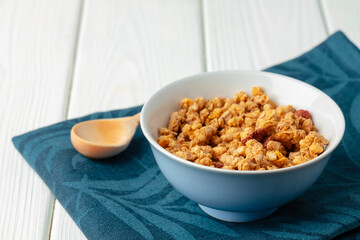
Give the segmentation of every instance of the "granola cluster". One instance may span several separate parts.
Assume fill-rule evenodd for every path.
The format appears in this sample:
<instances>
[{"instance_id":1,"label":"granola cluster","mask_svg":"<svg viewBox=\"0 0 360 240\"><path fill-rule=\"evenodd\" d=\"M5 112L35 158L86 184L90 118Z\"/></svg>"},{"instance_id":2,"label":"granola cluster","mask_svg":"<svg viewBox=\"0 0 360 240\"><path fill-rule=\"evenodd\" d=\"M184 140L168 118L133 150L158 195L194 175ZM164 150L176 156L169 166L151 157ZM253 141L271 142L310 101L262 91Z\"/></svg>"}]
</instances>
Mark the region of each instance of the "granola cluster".
<instances>
[{"instance_id":1,"label":"granola cluster","mask_svg":"<svg viewBox=\"0 0 360 240\"><path fill-rule=\"evenodd\" d=\"M185 98L180 103L181 110L172 113L167 128L160 128L157 142L168 151L183 159L207 166L225 169L246 170L268 170L289 167L306 162L320 155L329 143L327 139L320 135L311 118L311 114L305 110L295 110L293 106L276 106L263 91L261 87L252 87L252 96L242 91L235 94L234 99L217 97L211 100L205 100L202 96L194 99Z\"/></svg>"}]
</instances>

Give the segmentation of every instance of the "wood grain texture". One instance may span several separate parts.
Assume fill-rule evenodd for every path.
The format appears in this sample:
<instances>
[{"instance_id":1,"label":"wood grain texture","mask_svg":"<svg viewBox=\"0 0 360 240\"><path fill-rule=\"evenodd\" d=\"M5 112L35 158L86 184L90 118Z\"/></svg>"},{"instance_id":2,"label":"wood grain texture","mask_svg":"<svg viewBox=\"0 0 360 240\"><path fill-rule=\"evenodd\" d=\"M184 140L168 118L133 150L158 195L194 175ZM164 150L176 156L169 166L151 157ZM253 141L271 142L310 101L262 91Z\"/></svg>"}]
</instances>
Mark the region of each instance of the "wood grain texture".
<instances>
[{"instance_id":1,"label":"wood grain texture","mask_svg":"<svg viewBox=\"0 0 360 240\"><path fill-rule=\"evenodd\" d=\"M336 0L319 0L324 16L329 34L330 34L338 30L342 30L359 48L360 46L360 0L346 0L342 1Z\"/></svg>"},{"instance_id":2,"label":"wood grain texture","mask_svg":"<svg viewBox=\"0 0 360 240\"><path fill-rule=\"evenodd\" d=\"M204 14L205 38L207 53L206 52L208 70L233 69L262 69L282 61L292 58L309 49L324 39L326 36L325 28L321 16L318 3L312 0L301 0L297 1L279 0L233 0L224 2L220 0L204 0Z\"/></svg>"},{"instance_id":3,"label":"wood grain texture","mask_svg":"<svg viewBox=\"0 0 360 240\"><path fill-rule=\"evenodd\" d=\"M54 200L50 192L43 182L16 151L11 141L12 137L30 130L44 126L64 119L65 106L74 47L74 37L78 11L78 1L70 0L37 0L31 1L21 0L9 1L0 1L0 107L1 111L0 130L1 159L0 166L0 239L46 239L49 233Z\"/></svg>"},{"instance_id":4,"label":"wood grain texture","mask_svg":"<svg viewBox=\"0 0 360 240\"><path fill-rule=\"evenodd\" d=\"M108 0L104 1L91 0L85 1L78 46L75 71L68 117L72 118L97 111L103 111L122 108L144 103L148 97L162 86L184 76L201 72L203 67L202 52L200 2L193 0L178 0L174 1L162 0ZM61 206L56 202L51 239L84 239L86 238Z\"/></svg>"},{"instance_id":5,"label":"wood grain texture","mask_svg":"<svg viewBox=\"0 0 360 240\"><path fill-rule=\"evenodd\" d=\"M85 240L87 239L80 229L79 228L74 222L71 217L67 213L65 209L61 206L61 204L57 201L55 205L54 213L54 217L51 232L51 240L57 239L62 240Z\"/></svg>"},{"instance_id":6,"label":"wood grain texture","mask_svg":"<svg viewBox=\"0 0 360 240\"><path fill-rule=\"evenodd\" d=\"M90 1L85 2L82 28L79 41L78 55L76 66L70 106L70 117L78 116L97 111L121 108L143 103L148 97L163 85L182 77L202 71L202 54L200 16L200 5L198 1L190 0L183 1L179 0L174 1L158 0L139 0L135 1L123 0Z\"/></svg>"},{"instance_id":7,"label":"wood grain texture","mask_svg":"<svg viewBox=\"0 0 360 240\"><path fill-rule=\"evenodd\" d=\"M255 68L251 52L249 46L245 25L247 23L246 19L243 15L245 10L243 8L244 4L243 1L235 0L227 0L225 5L223 0L203 0L203 20L206 55L206 61L207 71L238 69L253 69Z\"/></svg>"}]
</instances>

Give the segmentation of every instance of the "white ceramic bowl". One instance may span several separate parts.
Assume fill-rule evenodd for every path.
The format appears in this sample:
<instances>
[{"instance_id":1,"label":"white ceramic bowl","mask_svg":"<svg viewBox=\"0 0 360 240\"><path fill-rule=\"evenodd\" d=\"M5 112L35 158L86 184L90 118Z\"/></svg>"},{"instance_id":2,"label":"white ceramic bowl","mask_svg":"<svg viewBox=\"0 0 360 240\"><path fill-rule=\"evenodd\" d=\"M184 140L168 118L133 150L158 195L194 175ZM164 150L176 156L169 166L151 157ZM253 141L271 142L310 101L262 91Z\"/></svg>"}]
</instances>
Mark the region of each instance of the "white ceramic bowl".
<instances>
[{"instance_id":1,"label":"white ceramic bowl","mask_svg":"<svg viewBox=\"0 0 360 240\"><path fill-rule=\"evenodd\" d=\"M307 190L321 174L327 163L331 153L341 141L345 128L344 117L340 109L332 99L318 89L298 80L277 74L255 71L225 71L199 74L178 80L162 88L151 97L143 107L140 121L143 133L149 142L158 165L164 175L173 186L185 196L194 201L207 213L216 218L227 221L243 222L256 220L270 215L279 207L295 199ZM197 164L180 158L163 149L156 141L159 128L167 126L171 113L180 109L179 103L184 97L195 98L201 96L208 100L217 96L226 97L231 97L240 90L250 93L253 86L261 86L266 94L278 105L292 105L296 108L309 110L320 133L326 137L330 142L325 151L318 157L308 162L292 167L274 170L262 171L242 171L213 168Z\"/></svg>"}]
</instances>

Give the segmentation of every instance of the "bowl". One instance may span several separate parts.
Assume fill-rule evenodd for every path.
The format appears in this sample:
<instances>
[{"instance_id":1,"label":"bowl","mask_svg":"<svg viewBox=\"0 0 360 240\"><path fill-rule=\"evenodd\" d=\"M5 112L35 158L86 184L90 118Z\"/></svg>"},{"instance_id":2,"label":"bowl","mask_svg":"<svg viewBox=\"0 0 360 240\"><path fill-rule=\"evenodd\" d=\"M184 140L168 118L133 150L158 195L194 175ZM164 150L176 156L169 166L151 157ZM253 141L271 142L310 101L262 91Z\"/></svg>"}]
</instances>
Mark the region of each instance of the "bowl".
<instances>
[{"instance_id":1,"label":"bowl","mask_svg":"<svg viewBox=\"0 0 360 240\"><path fill-rule=\"evenodd\" d=\"M178 80L160 89L146 102L142 110L140 122L143 133L149 142L156 161L163 174L172 185L176 189L186 197L196 202L203 211L220 220L235 222L247 222L263 218L270 215L279 207L293 200L305 192L317 179L324 169L332 152L340 142L343 136L345 128L344 116L335 102L323 92L312 86L301 81L282 75L258 71L221 71L215 72L203 73ZM214 168L201 165L179 158L161 147L156 140L158 136L158 128L167 126L171 113L180 109L179 103L184 97L195 98L201 96L208 100L217 96L226 97L233 97L235 93L241 90L250 93L253 86L261 86L270 99L278 105L292 105L297 109L306 109L310 111L315 125L321 134L325 136L330 142L326 149L320 156L305 163L286 168L262 171L243 171Z\"/></svg>"}]
</instances>

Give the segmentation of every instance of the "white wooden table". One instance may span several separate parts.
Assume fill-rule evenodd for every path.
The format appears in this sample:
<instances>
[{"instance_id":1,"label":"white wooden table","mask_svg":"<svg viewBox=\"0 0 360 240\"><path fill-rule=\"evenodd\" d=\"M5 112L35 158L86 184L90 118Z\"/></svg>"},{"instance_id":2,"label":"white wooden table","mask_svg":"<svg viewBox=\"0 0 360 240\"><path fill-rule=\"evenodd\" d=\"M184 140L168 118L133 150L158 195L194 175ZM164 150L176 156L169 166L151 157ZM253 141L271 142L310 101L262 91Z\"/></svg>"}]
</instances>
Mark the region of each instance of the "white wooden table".
<instances>
[{"instance_id":1,"label":"white wooden table","mask_svg":"<svg viewBox=\"0 0 360 240\"><path fill-rule=\"evenodd\" d=\"M336 30L341 29L359 46L360 42L360 0L164 0L1 0L0 5L0 141L1 148L0 169L0 239L85 239L85 237L42 181L16 151L11 142L12 136L60 121L98 111L123 108L144 103L151 94L165 84L185 76L205 71L232 69L261 69L296 56L316 45Z\"/></svg>"}]
</instances>

